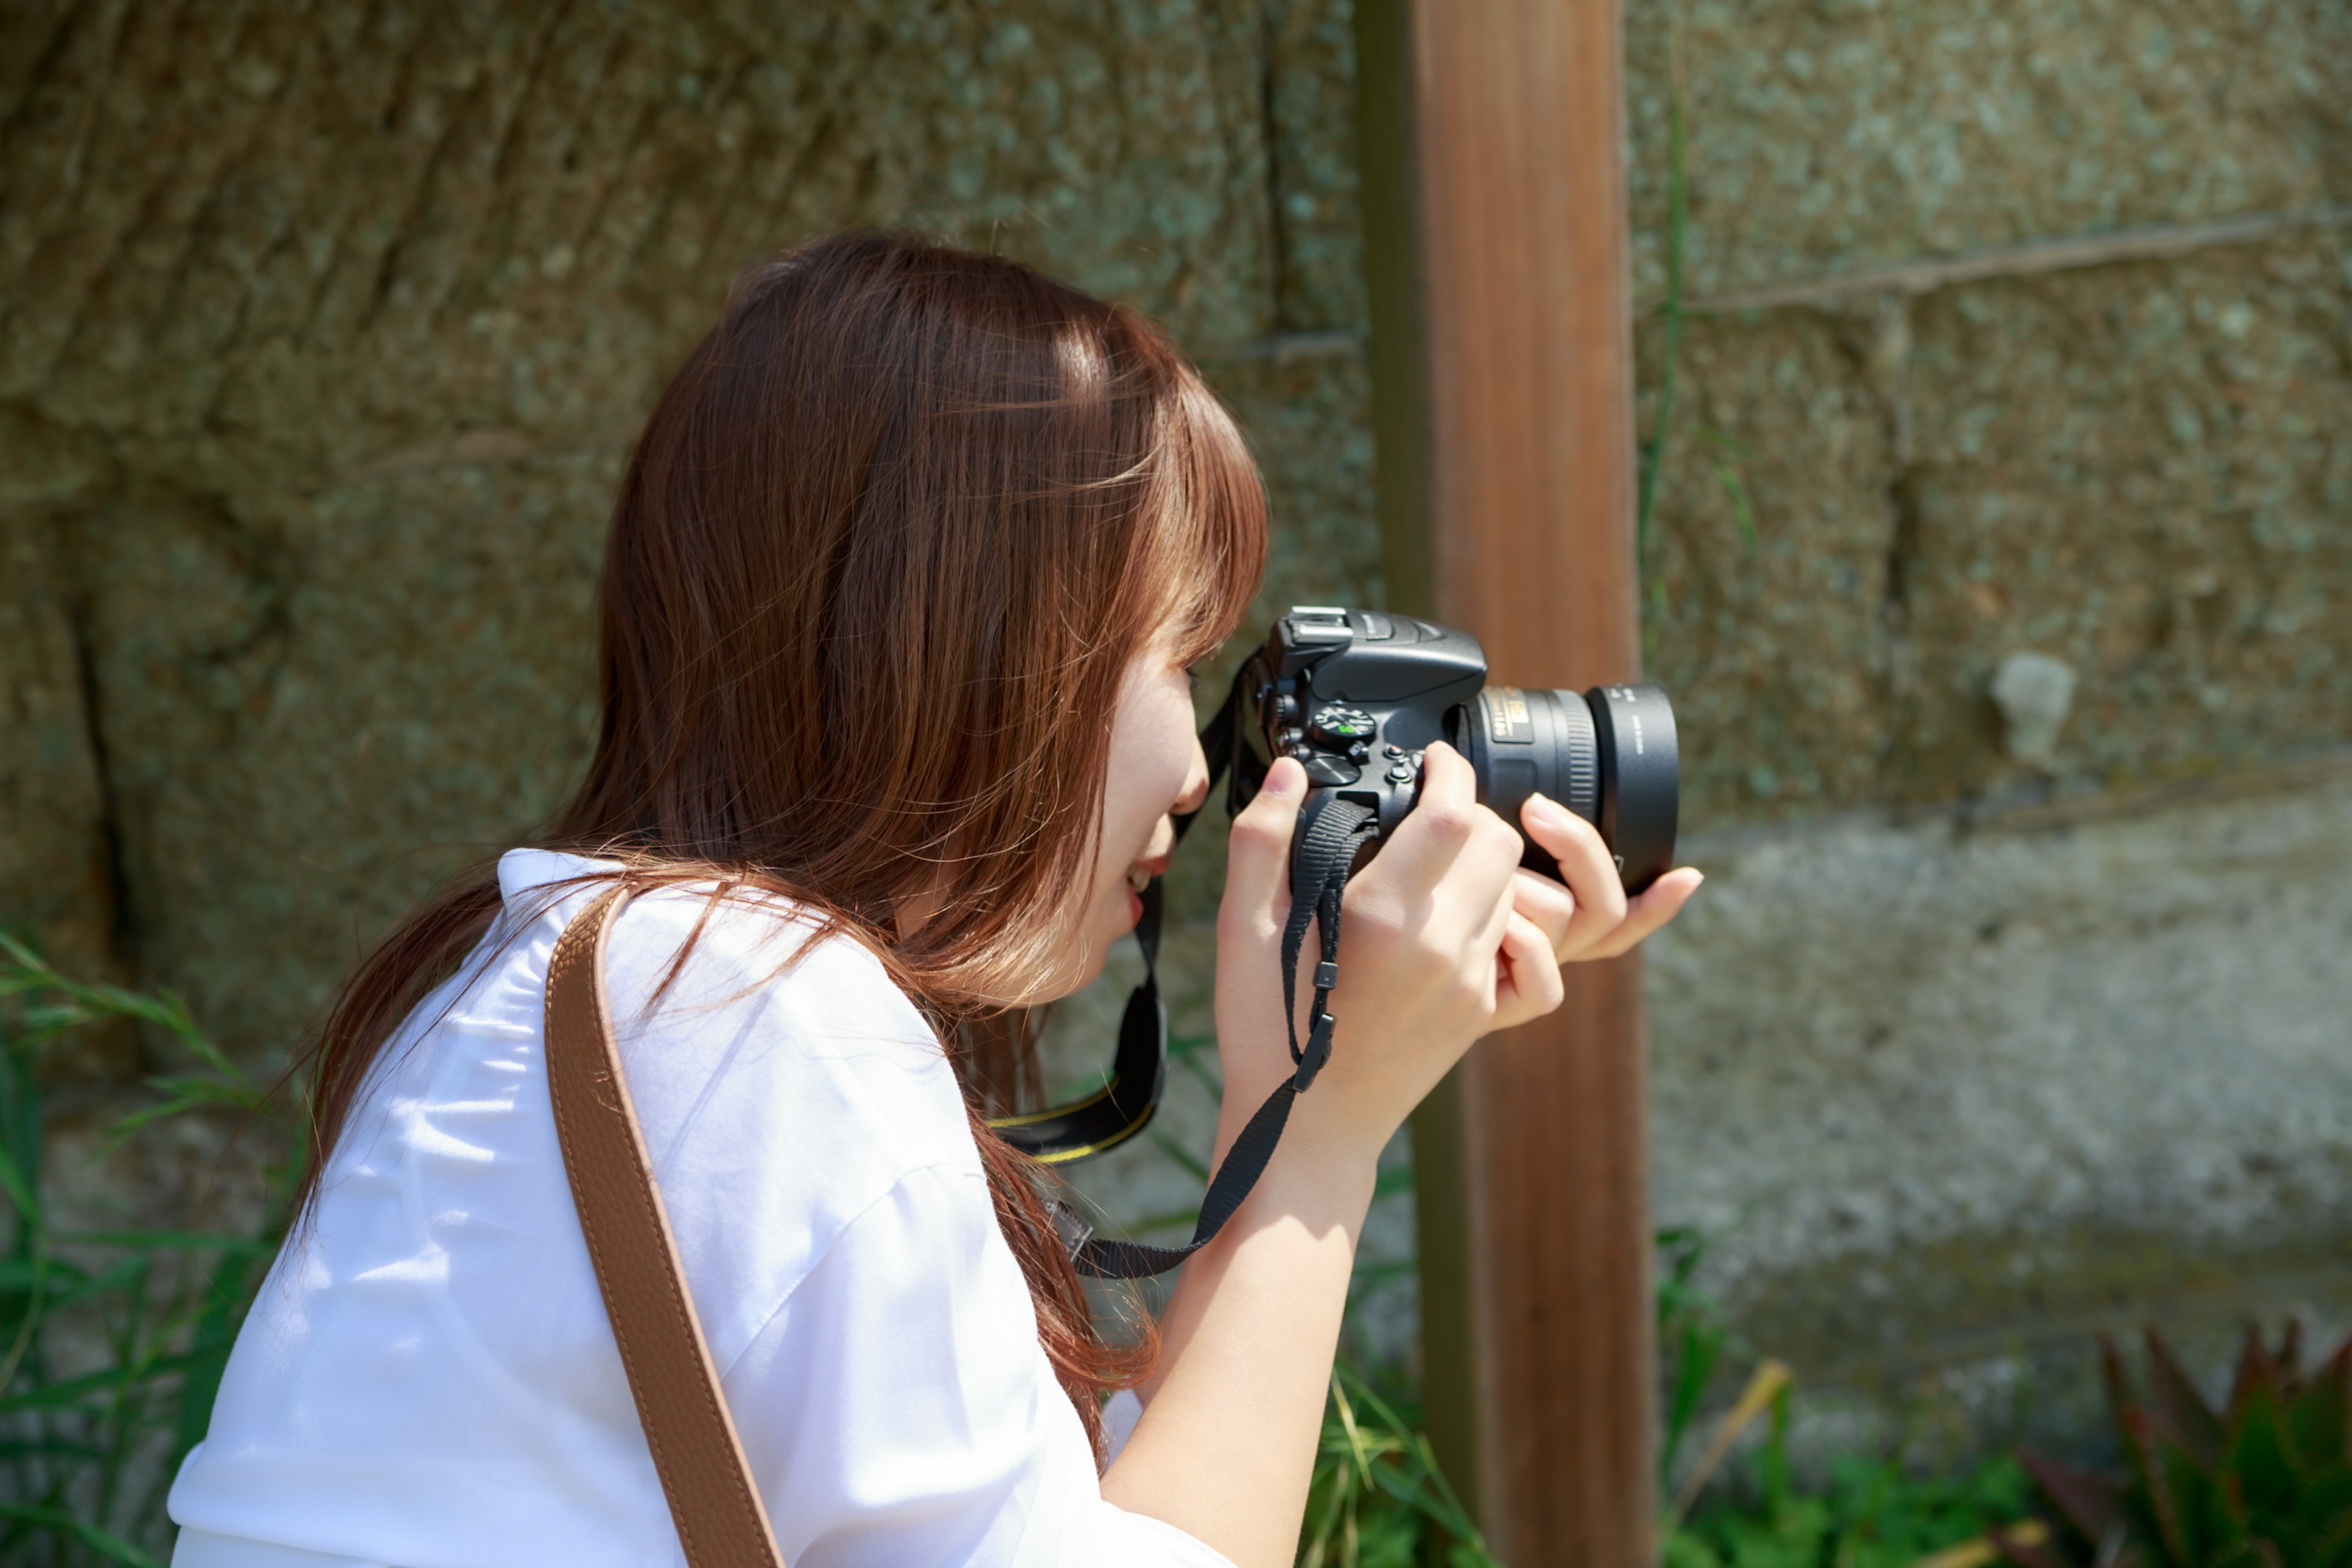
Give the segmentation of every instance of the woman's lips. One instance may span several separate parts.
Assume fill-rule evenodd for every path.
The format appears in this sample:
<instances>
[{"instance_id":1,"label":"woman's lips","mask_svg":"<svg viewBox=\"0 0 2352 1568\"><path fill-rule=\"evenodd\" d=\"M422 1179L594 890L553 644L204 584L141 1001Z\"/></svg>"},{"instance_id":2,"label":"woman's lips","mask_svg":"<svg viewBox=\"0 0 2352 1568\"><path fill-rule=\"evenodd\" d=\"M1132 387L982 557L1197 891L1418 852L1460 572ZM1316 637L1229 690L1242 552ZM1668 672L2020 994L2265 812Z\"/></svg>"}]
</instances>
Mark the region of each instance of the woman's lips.
<instances>
[{"instance_id":1,"label":"woman's lips","mask_svg":"<svg viewBox=\"0 0 2352 1568\"><path fill-rule=\"evenodd\" d=\"M1142 895L1155 879L1164 874L1171 861L1171 854L1164 853L1159 856L1131 863L1125 877L1129 918L1128 923L1130 929L1140 920L1143 909Z\"/></svg>"}]
</instances>

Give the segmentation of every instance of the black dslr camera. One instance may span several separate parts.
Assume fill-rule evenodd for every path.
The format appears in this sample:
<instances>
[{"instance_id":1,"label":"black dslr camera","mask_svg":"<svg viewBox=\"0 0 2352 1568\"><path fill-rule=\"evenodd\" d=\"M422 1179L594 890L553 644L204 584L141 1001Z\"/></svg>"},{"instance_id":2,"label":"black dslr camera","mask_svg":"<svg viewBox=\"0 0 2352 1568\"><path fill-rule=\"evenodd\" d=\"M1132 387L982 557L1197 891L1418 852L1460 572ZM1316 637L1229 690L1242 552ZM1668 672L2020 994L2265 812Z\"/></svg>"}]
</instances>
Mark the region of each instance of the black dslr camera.
<instances>
[{"instance_id":1,"label":"black dslr camera","mask_svg":"<svg viewBox=\"0 0 2352 1568\"><path fill-rule=\"evenodd\" d=\"M1655 685L1605 686L1584 692L1487 686L1484 650L1468 634L1403 616L1295 606L1238 673L1225 704L1200 736L1212 774L1227 776L1231 810L1246 805L1276 756L1296 756L1311 784L1292 839L1290 910L1282 933L1283 1013L1294 1069L1242 1130L1210 1183L1192 1241L1177 1248L1099 1237L1063 1210L1075 1267L1094 1278L1139 1278L1170 1269L1206 1244L1244 1201L1277 1144L1295 1097L1307 1089L1332 1054L1342 900L1348 878L1408 816L1419 795L1423 749L1442 739L1461 752L1475 769L1477 798L1521 832L1520 807L1538 790L1594 825L1612 851L1626 890L1638 893L1671 867L1677 816L1678 762L1672 707ZM1150 1121L1165 1082L1165 1020L1155 973L1161 905L1157 879L1148 888L1136 933L1148 967L1123 1016L1117 1055L1102 1089L1082 1101L991 1121L999 1137L1048 1163L1087 1157L1120 1144ZM1559 867L1548 853L1527 842L1522 864L1555 877ZM1306 1039L1299 1039L1297 994L1310 990ZM1319 930L1319 950L1308 965L1303 949L1310 924Z\"/></svg>"},{"instance_id":2,"label":"black dslr camera","mask_svg":"<svg viewBox=\"0 0 2352 1568\"><path fill-rule=\"evenodd\" d=\"M1678 808L1678 747L1672 708L1663 689L1648 684L1597 687L1584 693L1486 685L1486 661L1479 643L1466 633L1404 616L1297 605L1240 673L1234 695L1254 763L1234 768L1236 805L1244 802L1274 758L1288 754L1303 763L1311 786L1294 842L1304 852L1321 814L1344 804L1361 826L1354 858L1361 864L1401 823L1419 795L1423 750L1441 739L1464 754L1475 770L1478 800L1522 832L1519 808L1538 791L1594 825L1612 851L1627 891L1639 892L1671 868ZM1522 864L1548 875L1559 875L1553 858L1529 841Z\"/></svg>"}]
</instances>

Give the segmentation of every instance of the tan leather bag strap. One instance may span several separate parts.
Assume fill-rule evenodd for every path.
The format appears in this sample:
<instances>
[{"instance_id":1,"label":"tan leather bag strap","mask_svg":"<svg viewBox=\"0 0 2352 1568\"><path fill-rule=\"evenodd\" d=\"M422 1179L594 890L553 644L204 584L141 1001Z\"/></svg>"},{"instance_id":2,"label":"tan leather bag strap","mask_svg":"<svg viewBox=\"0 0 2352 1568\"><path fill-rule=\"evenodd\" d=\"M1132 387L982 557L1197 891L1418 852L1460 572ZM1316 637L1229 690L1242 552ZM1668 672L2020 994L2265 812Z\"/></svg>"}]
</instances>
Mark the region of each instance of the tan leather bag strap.
<instances>
[{"instance_id":1,"label":"tan leather bag strap","mask_svg":"<svg viewBox=\"0 0 2352 1568\"><path fill-rule=\"evenodd\" d=\"M634 1398L686 1557L692 1568L784 1568L697 1319L617 1054L602 978L604 939L629 892L616 886L569 924L553 951L546 992L544 1030L549 1084L560 1143L582 1226Z\"/></svg>"}]
</instances>

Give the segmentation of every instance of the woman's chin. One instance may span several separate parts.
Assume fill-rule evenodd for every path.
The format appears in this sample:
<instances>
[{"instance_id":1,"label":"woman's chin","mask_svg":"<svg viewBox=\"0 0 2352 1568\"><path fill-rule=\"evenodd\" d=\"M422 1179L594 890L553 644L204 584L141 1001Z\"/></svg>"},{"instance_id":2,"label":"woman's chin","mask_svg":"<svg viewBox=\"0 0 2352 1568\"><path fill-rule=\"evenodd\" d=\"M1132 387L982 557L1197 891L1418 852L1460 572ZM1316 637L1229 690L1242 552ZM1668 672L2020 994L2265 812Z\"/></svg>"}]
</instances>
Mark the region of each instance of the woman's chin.
<instances>
[{"instance_id":1,"label":"woman's chin","mask_svg":"<svg viewBox=\"0 0 2352 1568\"><path fill-rule=\"evenodd\" d=\"M1109 953L1118 942L1131 933L1141 917L1143 905L1140 896L1122 881L1116 902L1107 900L1096 905L1083 934L1085 951L1071 966L1038 987L1019 1005L1038 1005L1067 998L1085 989L1104 973Z\"/></svg>"}]
</instances>

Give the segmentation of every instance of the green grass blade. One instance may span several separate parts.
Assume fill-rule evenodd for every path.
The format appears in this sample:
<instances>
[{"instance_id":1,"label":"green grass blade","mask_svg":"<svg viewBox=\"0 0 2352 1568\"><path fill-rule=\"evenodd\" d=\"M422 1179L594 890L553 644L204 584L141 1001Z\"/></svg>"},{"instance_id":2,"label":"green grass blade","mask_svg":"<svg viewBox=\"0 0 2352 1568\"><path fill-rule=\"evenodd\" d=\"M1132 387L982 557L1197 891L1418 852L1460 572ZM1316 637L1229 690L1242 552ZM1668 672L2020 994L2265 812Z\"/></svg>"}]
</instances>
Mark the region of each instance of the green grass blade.
<instances>
[{"instance_id":1,"label":"green grass blade","mask_svg":"<svg viewBox=\"0 0 2352 1568\"><path fill-rule=\"evenodd\" d=\"M0 1517L39 1526L78 1541L110 1561L125 1564L130 1568L166 1568L164 1561L107 1531L79 1520L58 1509L0 1502Z\"/></svg>"},{"instance_id":2,"label":"green grass blade","mask_svg":"<svg viewBox=\"0 0 2352 1568\"><path fill-rule=\"evenodd\" d=\"M184 1354L162 1356L41 1385L0 1398L0 1415L77 1405L92 1395L107 1394L122 1386L177 1374L190 1368L195 1358Z\"/></svg>"},{"instance_id":3,"label":"green grass blade","mask_svg":"<svg viewBox=\"0 0 2352 1568\"><path fill-rule=\"evenodd\" d=\"M52 1246L121 1247L142 1252L171 1251L219 1252L244 1257L267 1256L275 1253L277 1243L267 1237L243 1237L222 1233L168 1229L129 1229L62 1232L52 1233Z\"/></svg>"},{"instance_id":4,"label":"green grass blade","mask_svg":"<svg viewBox=\"0 0 2352 1568\"><path fill-rule=\"evenodd\" d=\"M1712 466L1734 509L1745 545L1750 555L1758 552L1759 543L1752 509L1743 479L1736 465L1727 458L1717 456L1712 458Z\"/></svg>"}]
</instances>

